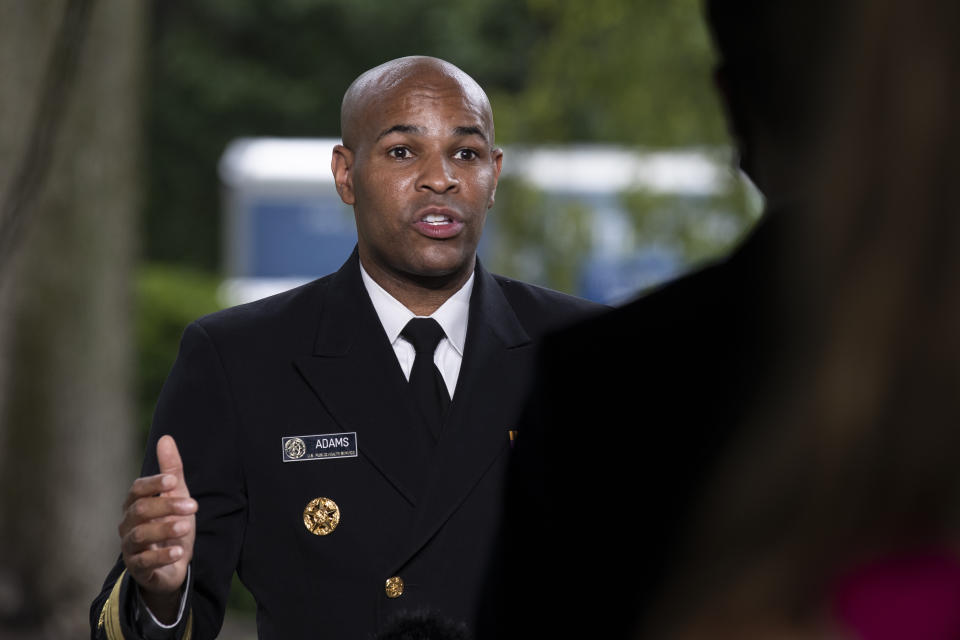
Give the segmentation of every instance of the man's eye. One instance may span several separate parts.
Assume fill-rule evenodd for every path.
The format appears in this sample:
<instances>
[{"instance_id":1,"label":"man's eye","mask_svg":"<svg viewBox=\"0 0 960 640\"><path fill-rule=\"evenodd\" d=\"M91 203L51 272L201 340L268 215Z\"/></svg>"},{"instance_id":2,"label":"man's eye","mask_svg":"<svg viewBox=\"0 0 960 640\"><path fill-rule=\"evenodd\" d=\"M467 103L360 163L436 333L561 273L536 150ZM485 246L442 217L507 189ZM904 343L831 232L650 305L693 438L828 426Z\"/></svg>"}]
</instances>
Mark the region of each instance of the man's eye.
<instances>
[{"instance_id":1,"label":"man's eye","mask_svg":"<svg viewBox=\"0 0 960 640\"><path fill-rule=\"evenodd\" d=\"M394 147L388 151L388 155L396 159L404 159L409 158L411 154L409 149L405 147Z\"/></svg>"},{"instance_id":2,"label":"man's eye","mask_svg":"<svg viewBox=\"0 0 960 640\"><path fill-rule=\"evenodd\" d=\"M456 152L455 157L460 160L475 160L478 156L477 152L471 149L461 149Z\"/></svg>"}]
</instances>

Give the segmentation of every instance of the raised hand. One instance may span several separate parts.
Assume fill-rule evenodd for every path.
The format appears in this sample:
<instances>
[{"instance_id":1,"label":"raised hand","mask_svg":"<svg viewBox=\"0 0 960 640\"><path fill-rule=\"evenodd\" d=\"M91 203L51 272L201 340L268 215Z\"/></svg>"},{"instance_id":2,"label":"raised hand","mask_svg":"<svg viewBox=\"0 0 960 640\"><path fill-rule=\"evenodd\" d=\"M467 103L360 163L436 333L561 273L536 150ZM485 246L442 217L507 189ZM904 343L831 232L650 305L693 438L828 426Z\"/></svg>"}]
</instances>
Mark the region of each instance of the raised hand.
<instances>
[{"instance_id":1,"label":"raised hand","mask_svg":"<svg viewBox=\"0 0 960 640\"><path fill-rule=\"evenodd\" d=\"M195 514L199 505L191 497L185 481L182 462L174 439L166 434L157 442L157 457L160 471L157 475L139 478L133 482L126 499L119 531L123 561L130 575L140 586L142 597L155 616L167 624L176 618L180 592L186 577L187 567L192 557L196 526Z\"/></svg>"}]
</instances>

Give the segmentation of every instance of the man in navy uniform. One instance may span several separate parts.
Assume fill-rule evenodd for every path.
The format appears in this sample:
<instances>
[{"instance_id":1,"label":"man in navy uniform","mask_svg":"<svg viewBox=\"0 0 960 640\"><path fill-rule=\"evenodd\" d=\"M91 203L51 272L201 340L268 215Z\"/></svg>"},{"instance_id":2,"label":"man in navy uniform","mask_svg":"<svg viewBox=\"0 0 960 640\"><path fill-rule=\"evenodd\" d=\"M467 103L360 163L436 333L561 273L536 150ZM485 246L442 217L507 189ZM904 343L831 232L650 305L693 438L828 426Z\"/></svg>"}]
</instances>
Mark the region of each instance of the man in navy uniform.
<instances>
[{"instance_id":1,"label":"man in navy uniform","mask_svg":"<svg viewBox=\"0 0 960 640\"><path fill-rule=\"evenodd\" d=\"M342 108L342 145L335 146L332 167L339 195L356 212L358 248L338 272L286 293L208 316L190 324L158 403L141 477L132 484L119 529L122 553L90 611L94 638L213 638L219 631L234 570L256 598L260 638L366 638L398 611L425 611L474 625L479 594L499 523L504 474L538 339L547 331L591 313L595 304L490 274L477 262L476 249L500 173L503 152L494 146L494 124L488 99L477 83L455 66L434 58L412 57L390 61L363 74L347 89Z\"/></svg>"}]
</instances>

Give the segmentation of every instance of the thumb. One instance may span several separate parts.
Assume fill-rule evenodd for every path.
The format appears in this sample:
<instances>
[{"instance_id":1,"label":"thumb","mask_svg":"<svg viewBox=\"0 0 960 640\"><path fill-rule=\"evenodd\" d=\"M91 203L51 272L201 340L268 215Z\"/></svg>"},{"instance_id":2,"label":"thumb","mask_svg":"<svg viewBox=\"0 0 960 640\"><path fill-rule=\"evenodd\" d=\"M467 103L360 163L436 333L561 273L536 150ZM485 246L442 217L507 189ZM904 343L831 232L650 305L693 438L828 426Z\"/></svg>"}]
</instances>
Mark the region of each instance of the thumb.
<instances>
[{"instance_id":1,"label":"thumb","mask_svg":"<svg viewBox=\"0 0 960 640\"><path fill-rule=\"evenodd\" d=\"M186 485L182 461L175 441L173 437L168 435L163 435L159 440L157 444L157 456L160 473L172 475L178 480L176 486L171 490L164 492L166 495L177 496L189 496L189 492Z\"/></svg>"}]
</instances>

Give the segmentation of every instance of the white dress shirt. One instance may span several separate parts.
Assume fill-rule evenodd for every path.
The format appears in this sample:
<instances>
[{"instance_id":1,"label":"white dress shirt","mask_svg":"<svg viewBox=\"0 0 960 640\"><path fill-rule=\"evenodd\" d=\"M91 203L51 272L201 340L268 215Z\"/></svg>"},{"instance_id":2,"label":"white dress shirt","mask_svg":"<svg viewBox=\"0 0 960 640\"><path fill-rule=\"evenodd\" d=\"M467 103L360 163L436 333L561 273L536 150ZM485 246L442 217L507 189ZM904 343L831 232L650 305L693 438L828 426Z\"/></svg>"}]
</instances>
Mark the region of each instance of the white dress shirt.
<instances>
[{"instance_id":1,"label":"white dress shirt","mask_svg":"<svg viewBox=\"0 0 960 640\"><path fill-rule=\"evenodd\" d=\"M445 333L434 353L434 362L441 373L451 398L454 394L462 361L469 314L469 305L475 274L471 274L466 283L429 316L437 321ZM362 280L389 341L393 348L405 377L409 379L415 356L415 350L412 344L399 334L410 320L417 316L393 297L370 277L361 263L360 267Z\"/></svg>"}]
</instances>

